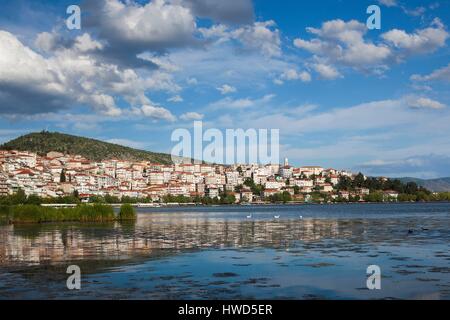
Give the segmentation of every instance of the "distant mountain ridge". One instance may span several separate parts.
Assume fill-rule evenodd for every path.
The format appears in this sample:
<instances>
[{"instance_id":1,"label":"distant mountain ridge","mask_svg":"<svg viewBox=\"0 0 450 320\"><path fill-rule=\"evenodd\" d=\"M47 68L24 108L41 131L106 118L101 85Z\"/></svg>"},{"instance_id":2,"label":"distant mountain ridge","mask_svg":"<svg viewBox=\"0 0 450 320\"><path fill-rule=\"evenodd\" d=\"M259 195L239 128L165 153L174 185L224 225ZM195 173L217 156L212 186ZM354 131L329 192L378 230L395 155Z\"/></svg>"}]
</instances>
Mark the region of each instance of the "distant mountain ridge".
<instances>
[{"instance_id":1,"label":"distant mountain ridge","mask_svg":"<svg viewBox=\"0 0 450 320\"><path fill-rule=\"evenodd\" d=\"M436 192L446 192L450 191L450 177L445 178L429 179L423 179L408 177L404 177L399 179L401 182L405 183L410 182L414 182L420 186L421 186L431 191Z\"/></svg>"},{"instance_id":2,"label":"distant mountain ridge","mask_svg":"<svg viewBox=\"0 0 450 320\"><path fill-rule=\"evenodd\" d=\"M167 164L173 163L169 154L151 152L132 148L116 144L106 142L94 139L53 132L41 131L43 132L26 134L1 145L0 149L26 151L34 152L40 155L44 155L51 151L61 152L67 154L73 154L80 155L93 161L99 161L114 158L123 160L140 161L150 161L154 163Z\"/></svg>"}]
</instances>

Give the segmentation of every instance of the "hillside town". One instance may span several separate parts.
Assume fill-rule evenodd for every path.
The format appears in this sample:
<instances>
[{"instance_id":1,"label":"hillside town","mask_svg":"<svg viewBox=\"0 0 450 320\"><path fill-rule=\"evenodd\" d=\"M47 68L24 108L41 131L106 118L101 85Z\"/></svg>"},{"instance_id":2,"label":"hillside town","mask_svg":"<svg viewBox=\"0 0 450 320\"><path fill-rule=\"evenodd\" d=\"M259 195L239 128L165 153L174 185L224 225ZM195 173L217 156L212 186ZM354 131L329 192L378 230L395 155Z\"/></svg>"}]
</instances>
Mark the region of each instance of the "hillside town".
<instances>
[{"instance_id":1,"label":"hillside town","mask_svg":"<svg viewBox=\"0 0 450 320\"><path fill-rule=\"evenodd\" d=\"M120 199L124 197L146 199L150 202L160 202L166 196L180 196L188 198L203 197L220 199L223 195L232 196L235 203L255 203L265 201L281 194L288 195L292 201L308 201L313 193L326 195L331 199L357 197L362 199L371 192L368 188L360 188L350 191L336 189L341 179L353 179L356 175L345 170L327 169L317 166L292 167L286 158L283 164L245 165L180 164L165 165L141 161L128 161L113 159L98 162L94 162L78 155L68 155L57 152L49 152L44 157L31 152L0 150L0 196L10 195L22 189L26 195L34 195L44 198L52 198L76 194L83 201L87 202L90 198L110 196ZM391 198L396 198L399 192L388 190L384 193Z\"/></svg>"}]
</instances>

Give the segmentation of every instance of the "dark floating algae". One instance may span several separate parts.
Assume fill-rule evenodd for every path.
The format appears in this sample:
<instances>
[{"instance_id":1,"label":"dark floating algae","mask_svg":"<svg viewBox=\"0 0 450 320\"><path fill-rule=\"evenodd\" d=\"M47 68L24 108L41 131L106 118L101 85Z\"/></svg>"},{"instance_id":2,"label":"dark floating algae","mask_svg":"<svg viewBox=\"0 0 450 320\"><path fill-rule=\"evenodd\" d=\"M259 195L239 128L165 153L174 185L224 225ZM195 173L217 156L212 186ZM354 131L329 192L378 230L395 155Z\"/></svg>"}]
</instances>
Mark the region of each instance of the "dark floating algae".
<instances>
[{"instance_id":1,"label":"dark floating algae","mask_svg":"<svg viewBox=\"0 0 450 320\"><path fill-rule=\"evenodd\" d=\"M239 275L235 273L229 272L225 272L223 273L215 273L214 272L213 277L221 278L238 277Z\"/></svg>"}]
</instances>

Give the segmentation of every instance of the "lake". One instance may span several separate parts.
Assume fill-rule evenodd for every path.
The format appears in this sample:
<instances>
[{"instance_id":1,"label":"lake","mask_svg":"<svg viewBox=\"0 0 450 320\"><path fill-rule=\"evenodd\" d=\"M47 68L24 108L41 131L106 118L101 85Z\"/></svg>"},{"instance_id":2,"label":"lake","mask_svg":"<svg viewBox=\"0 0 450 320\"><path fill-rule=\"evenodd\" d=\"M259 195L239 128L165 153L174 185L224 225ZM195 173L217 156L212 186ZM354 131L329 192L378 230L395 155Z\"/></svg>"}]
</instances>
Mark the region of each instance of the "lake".
<instances>
[{"instance_id":1,"label":"lake","mask_svg":"<svg viewBox=\"0 0 450 320\"><path fill-rule=\"evenodd\" d=\"M364 204L196 207L151 208L139 209L137 223L83 224L0 225L0 299L297 299L450 299L450 203L409 203L405 204ZM81 270L81 290L68 290L66 285L68 265L78 265ZM366 285L368 265L378 265L381 270L381 290L369 290Z\"/></svg>"}]
</instances>

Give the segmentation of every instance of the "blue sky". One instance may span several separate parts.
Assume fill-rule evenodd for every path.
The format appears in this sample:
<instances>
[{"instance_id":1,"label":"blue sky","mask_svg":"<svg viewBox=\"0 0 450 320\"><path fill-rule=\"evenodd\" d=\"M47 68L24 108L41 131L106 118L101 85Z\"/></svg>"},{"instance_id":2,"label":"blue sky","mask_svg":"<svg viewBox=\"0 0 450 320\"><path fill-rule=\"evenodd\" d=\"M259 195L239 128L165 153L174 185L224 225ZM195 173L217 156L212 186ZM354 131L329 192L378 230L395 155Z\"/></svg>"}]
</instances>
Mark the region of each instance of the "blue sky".
<instances>
[{"instance_id":1,"label":"blue sky","mask_svg":"<svg viewBox=\"0 0 450 320\"><path fill-rule=\"evenodd\" d=\"M0 8L0 143L31 131L50 130L86 136L154 151L169 152L174 145L169 138L175 128L191 128L194 120L203 120L205 127L224 128L280 128L281 157L288 157L294 165L317 165L362 171L371 175L433 177L450 176L450 51L449 47L450 1L357 0L353 1L287 1L245 0L233 1L193 0L123 1L116 0L86 1L23 1L2 0ZM82 30L68 30L65 25L66 7L77 3L82 9ZM367 30L365 23L367 6L377 4L381 9L381 30Z\"/></svg>"}]
</instances>

